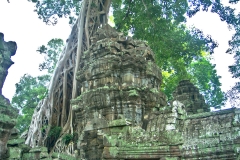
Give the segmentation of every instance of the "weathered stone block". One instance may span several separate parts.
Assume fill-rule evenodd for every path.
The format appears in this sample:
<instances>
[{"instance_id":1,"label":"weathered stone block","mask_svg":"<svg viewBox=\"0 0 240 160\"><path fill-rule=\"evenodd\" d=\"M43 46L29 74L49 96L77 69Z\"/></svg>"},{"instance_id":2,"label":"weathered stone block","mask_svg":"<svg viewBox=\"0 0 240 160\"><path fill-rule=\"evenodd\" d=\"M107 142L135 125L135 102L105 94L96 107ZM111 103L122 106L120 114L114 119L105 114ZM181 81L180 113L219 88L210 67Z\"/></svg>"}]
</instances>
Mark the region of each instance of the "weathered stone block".
<instances>
[{"instance_id":1,"label":"weathered stone block","mask_svg":"<svg viewBox=\"0 0 240 160\"><path fill-rule=\"evenodd\" d=\"M177 118L168 118L166 123L169 124L175 124L177 120L175 119Z\"/></svg>"},{"instance_id":2,"label":"weathered stone block","mask_svg":"<svg viewBox=\"0 0 240 160\"><path fill-rule=\"evenodd\" d=\"M10 155L9 159L19 159L20 160L22 157L21 158L22 154L22 149L18 147L9 147L9 155Z\"/></svg>"},{"instance_id":3,"label":"weathered stone block","mask_svg":"<svg viewBox=\"0 0 240 160\"><path fill-rule=\"evenodd\" d=\"M24 144L25 140L25 139L20 138L18 139L12 139L8 141L7 145L10 146L17 146L21 144Z\"/></svg>"},{"instance_id":4,"label":"weathered stone block","mask_svg":"<svg viewBox=\"0 0 240 160\"><path fill-rule=\"evenodd\" d=\"M52 153L52 159L66 160L75 160L78 159L74 157L66 154L60 153L54 153L56 152Z\"/></svg>"},{"instance_id":5,"label":"weathered stone block","mask_svg":"<svg viewBox=\"0 0 240 160\"><path fill-rule=\"evenodd\" d=\"M118 141L118 139L116 135L108 136L109 135L104 135L103 138L103 145L107 147L109 147L113 146L113 147L117 145Z\"/></svg>"},{"instance_id":6,"label":"weathered stone block","mask_svg":"<svg viewBox=\"0 0 240 160\"><path fill-rule=\"evenodd\" d=\"M166 124L166 128L167 132L169 130L175 130L176 128L175 124Z\"/></svg>"}]
</instances>

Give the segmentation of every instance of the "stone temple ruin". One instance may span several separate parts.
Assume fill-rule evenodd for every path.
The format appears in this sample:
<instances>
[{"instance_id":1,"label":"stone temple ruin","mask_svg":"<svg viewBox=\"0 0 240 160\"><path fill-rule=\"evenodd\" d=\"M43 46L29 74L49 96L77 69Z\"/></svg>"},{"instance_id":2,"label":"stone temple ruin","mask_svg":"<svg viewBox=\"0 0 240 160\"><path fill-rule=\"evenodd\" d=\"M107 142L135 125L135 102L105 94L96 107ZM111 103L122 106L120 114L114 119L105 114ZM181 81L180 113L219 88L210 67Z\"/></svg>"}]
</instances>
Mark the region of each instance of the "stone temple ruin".
<instances>
[{"instance_id":1,"label":"stone temple ruin","mask_svg":"<svg viewBox=\"0 0 240 160\"><path fill-rule=\"evenodd\" d=\"M155 63L152 51L144 41L135 40L122 36L107 25L106 28L99 29L93 39L93 44L88 51L84 52L84 56L81 64L84 68L79 70L77 78L81 84L81 95L76 99L72 100L74 116L74 126L77 136L76 151L78 159L168 159L239 159L240 140L239 121L240 109L232 109L216 112L210 112L202 96L194 85L187 80L180 82L173 94L174 98L170 106L167 105L165 97L159 90L161 82L161 71ZM58 153L62 150L54 150Z\"/></svg>"},{"instance_id":2,"label":"stone temple ruin","mask_svg":"<svg viewBox=\"0 0 240 160\"><path fill-rule=\"evenodd\" d=\"M55 141L55 146L49 149L44 146L36 146L31 148L23 144L25 139L14 139L8 141L9 152L6 152L6 145L7 141L6 134L10 135L10 131L14 125L6 125L6 121L0 117L1 131L1 156L5 154L4 159L21 159L25 160L36 159L60 159L64 160L71 159L94 160L131 160L135 159L150 160L211 159L235 160L240 159L240 109L233 108L216 112L210 112L202 96L194 85L188 80L181 81L173 94L174 100L168 105L164 94L159 91L162 79L161 75L161 71L155 63L154 55L146 42L138 40L134 40L130 37L126 37L122 34L117 32L107 25L98 30L92 38L92 44L89 50L84 52L80 65L83 68L78 71L77 78L80 84L80 95L75 99L71 100L73 115L73 137L65 144L61 140ZM11 109L9 104L5 105L1 100L1 114L11 117L16 117L16 114L10 114L7 110ZM2 55L7 52L0 51ZM13 136L16 131L12 130ZM5 73L8 68L4 68Z\"/></svg>"},{"instance_id":3,"label":"stone temple ruin","mask_svg":"<svg viewBox=\"0 0 240 160\"><path fill-rule=\"evenodd\" d=\"M154 54L145 41L135 40L116 31L108 25L100 24L100 20L104 21L105 12L103 2L108 2L103 0L100 7L91 4L92 12L88 12L89 22L84 27L90 29L89 33L82 33L90 36L89 48L83 37L83 48L76 78L79 84L77 98L71 99L73 87L71 83L74 76L73 67L79 62L75 62L78 43L76 24L73 28L66 51L64 56L69 55L68 59L64 62L60 76L55 79L62 88L52 89L51 96L62 99L56 102L46 101L40 102L36 108L28 132L20 138L14 128L17 112L4 97L0 94L0 159L21 160L30 160L34 159L55 160L132 160L136 159L149 160L179 160L183 159L194 160L198 159L207 160L240 160L240 109L233 108L215 112L210 111L198 89L188 80L181 81L173 94L173 100L167 104L165 95L159 91L162 81L161 69L155 63ZM0 35L1 71L0 82L0 87L2 87L9 67L12 63L9 58L16 53L16 42L4 42L2 33ZM64 78L70 80L63 83Z\"/></svg>"}]
</instances>

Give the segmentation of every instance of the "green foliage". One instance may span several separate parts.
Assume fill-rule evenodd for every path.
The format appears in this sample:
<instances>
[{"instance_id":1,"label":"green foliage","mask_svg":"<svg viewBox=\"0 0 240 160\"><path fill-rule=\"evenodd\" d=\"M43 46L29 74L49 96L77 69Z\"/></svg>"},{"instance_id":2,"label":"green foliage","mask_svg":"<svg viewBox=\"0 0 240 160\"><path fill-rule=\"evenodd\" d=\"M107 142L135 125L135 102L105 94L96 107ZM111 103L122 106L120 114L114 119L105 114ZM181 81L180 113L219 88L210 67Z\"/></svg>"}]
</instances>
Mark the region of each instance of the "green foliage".
<instances>
[{"instance_id":1,"label":"green foliage","mask_svg":"<svg viewBox=\"0 0 240 160\"><path fill-rule=\"evenodd\" d=\"M138 96L138 94L136 90L134 89L132 90L127 91L129 92L129 96Z\"/></svg>"},{"instance_id":2,"label":"green foliage","mask_svg":"<svg viewBox=\"0 0 240 160\"><path fill-rule=\"evenodd\" d=\"M232 89L228 91L226 96L229 98L232 105L232 106L237 107L239 107L240 91L240 80L239 82L240 76L240 48L239 50L240 42L240 28L239 26L236 30L236 32L232 39L229 43L230 47L227 51L227 53L232 54L234 54L234 58L235 62L230 67L229 65L229 70L232 74L232 77L238 79L238 80L232 88Z\"/></svg>"},{"instance_id":3,"label":"green foliage","mask_svg":"<svg viewBox=\"0 0 240 160\"><path fill-rule=\"evenodd\" d=\"M116 28L121 31L126 33L131 32L135 38L140 39L147 40L150 46L156 55L157 61L160 66L165 70L172 70L173 66L175 70L179 68L178 65L179 58L183 58L184 62L183 64L186 65L190 64L193 59L197 59L203 50L210 51L208 52L213 53L213 50L217 45L211 38L210 36L204 36L202 32L194 28L188 31L185 26L180 23L185 21L184 15L187 9L187 4L179 1L179 4L172 1L161 3L157 1L151 1L145 2L145 5L143 5L142 1L136 1L132 2L124 1L117 5L113 2L114 12L114 17ZM167 7L169 6L168 10L162 9Z\"/></svg>"},{"instance_id":4,"label":"green foliage","mask_svg":"<svg viewBox=\"0 0 240 160\"><path fill-rule=\"evenodd\" d=\"M50 76L53 72L57 62L60 54L62 51L64 45L63 40L59 39L53 39L48 42L46 46L44 45L40 46L38 50L37 51L45 55L45 61L39 65L39 69L42 70L47 69L47 70L49 74L36 77L33 77L27 74L25 74L22 78L21 76L20 82L16 84L16 90L15 94L12 99L12 105L17 108L21 110L20 114L18 117L16 127L20 130L20 134L21 133L27 129L31 121L32 116L35 108L42 99L44 99L47 94L47 87L50 81Z\"/></svg>"},{"instance_id":5,"label":"green foliage","mask_svg":"<svg viewBox=\"0 0 240 160\"><path fill-rule=\"evenodd\" d=\"M79 14L79 11L81 0L28 0L36 3L36 8L34 11L38 13L39 19L41 19L47 24L51 24L55 25L57 22L58 18L67 17L69 17L69 24L71 24L76 20L75 16Z\"/></svg>"},{"instance_id":6,"label":"green foliage","mask_svg":"<svg viewBox=\"0 0 240 160\"><path fill-rule=\"evenodd\" d=\"M167 96L168 100L172 100L173 96L172 98L172 93L176 88L179 82L184 79L191 79L191 76L188 74L186 74L185 78L184 78L180 76L178 76L178 73L172 70L171 72L165 71L162 72L163 78L163 82L161 87L161 91Z\"/></svg>"},{"instance_id":7,"label":"green foliage","mask_svg":"<svg viewBox=\"0 0 240 160\"><path fill-rule=\"evenodd\" d=\"M114 12L115 27L126 34L130 31L136 39L146 40L156 55L156 59L158 64L163 70L164 75L163 80L164 84L162 90L170 97L171 97L170 93L180 80L193 78L195 83L199 83L198 85L207 98L209 103L217 107L222 103L223 97L220 89L219 77L216 75L214 67L209 63L205 61L203 63L201 52L203 51L213 53L214 49L217 45L210 36L204 36L202 32L195 28L187 29L184 24L186 20L186 16L191 17L201 10L206 11L210 10L212 12L218 14L222 21L224 21L228 23L230 27L233 26L236 28L240 25L238 20L240 16L236 16L234 11L231 7L225 6L219 1L201 0L196 1L194 0L170 0L166 1L150 0L152 1L132 0L127 1L121 0L113 0L112 5ZM69 16L71 22L74 18L74 15L78 15L81 1L73 0L62 0L58 1L54 0L31 0L36 3L36 11L41 19L45 22L55 24L57 23L57 17ZM201 76L195 73L200 72L199 68L203 69L207 64L209 71L206 73L212 73L214 76L209 76L207 81L205 76L203 80L196 80L196 75L199 79ZM40 68L45 69L49 69L48 62L47 59ZM208 93L203 89L213 89L215 92ZM236 3L240 0L229 0L229 3ZM217 100L214 98L210 100L213 94L216 94ZM232 70L237 70L237 67L232 67ZM214 99L219 104L212 103ZM196 67L190 70L189 66ZM43 47L42 50L46 51L47 49ZM206 85L208 80L210 84ZM52 68L50 68L50 72L52 72Z\"/></svg>"},{"instance_id":8,"label":"green foliage","mask_svg":"<svg viewBox=\"0 0 240 160\"><path fill-rule=\"evenodd\" d=\"M217 74L215 67L215 65L212 65L208 59L204 57L195 62L192 62L188 68L189 71L192 76L193 81L195 82L194 84L200 89L200 93L202 93L206 101L206 102L210 107L221 108L221 106L223 106L226 100L225 94L221 91L221 84L219 80L220 78Z\"/></svg>"},{"instance_id":9,"label":"green foliage","mask_svg":"<svg viewBox=\"0 0 240 160\"><path fill-rule=\"evenodd\" d=\"M47 125L43 125L45 126L42 126L41 130L44 132L46 131L47 127Z\"/></svg>"},{"instance_id":10,"label":"green foliage","mask_svg":"<svg viewBox=\"0 0 240 160\"><path fill-rule=\"evenodd\" d=\"M194 85L198 87L200 91L200 92L204 97L206 101L207 104L211 107L220 108L225 103L226 99L224 92L222 92L221 88L221 84L219 80L221 77L217 75L216 68L215 70L215 65L211 64L210 60L208 56L204 56L199 59L195 61L193 61L184 69L186 69L186 73L185 77L182 77L177 73L173 70L169 73L170 72L163 72L163 83L162 90L167 96L170 101L172 98L172 93L175 89L180 81L184 79L190 79Z\"/></svg>"},{"instance_id":11,"label":"green foliage","mask_svg":"<svg viewBox=\"0 0 240 160\"><path fill-rule=\"evenodd\" d=\"M62 138L62 140L66 146L67 145L73 140L73 135L71 134L65 134Z\"/></svg>"},{"instance_id":12,"label":"green foliage","mask_svg":"<svg viewBox=\"0 0 240 160\"><path fill-rule=\"evenodd\" d=\"M62 130L62 128L57 126L54 126L53 128L52 126L48 133L47 137L50 138L56 139L59 138L60 134Z\"/></svg>"},{"instance_id":13,"label":"green foliage","mask_svg":"<svg viewBox=\"0 0 240 160\"><path fill-rule=\"evenodd\" d=\"M240 48L239 50L240 42L240 20L239 22L240 17L240 13L236 14L235 10L232 9L230 13L231 13L231 16L230 16L228 21L226 21L230 27L234 28L236 32L235 33L232 38L233 39L229 41L229 48L226 52L226 53L235 55L234 56L234 60L235 60L234 64L233 64L229 66L229 70L232 74L232 77L237 79L238 81L238 83L237 81L233 87L232 85L232 89L227 92L226 95L229 99L232 106L233 107L239 107L240 101L239 102L240 96L240 80L239 82L240 74ZM239 0L229 0L229 3L231 3L235 4L239 2Z\"/></svg>"},{"instance_id":14,"label":"green foliage","mask_svg":"<svg viewBox=\"0 0 240 160\"><path fill-rule=\"evenodd\" d=\"M24 107L31 108L35 108L39 101L44 98L47 92L46 86L50 79L51 78L47 75L40 76L36 77L32 77L31 75L25 74L24 76L20 78L20 81L15 85L16 87L16 91L14 96L13 97L12 102L13 106L19 109L23 109Z\"/></svg>"},{"instance_id":15,"label":"green foliage","mask_svg":"<svg viewBox=\"0 0 240 160\"><path fill-rule=\"evenodd\" d=\"M231 107L238 107L239 109L240 104L239 106L240 102L240 82L238 82L235 84L236 85L232 87L231 90L229 90L226 94L226 95L229 99L231 104Z\"/></svg>"},{"instance_id":16,"label":"green foliage","mask_svg":"<svg viewBox=\"0 0 240 160\"><path fill-rule=\"evenodd\" d=\"M47 89L46 86L49 81L50 77L47 75L35 77L33 77L27 74L25 74L16 85L16 90L15 94L12 99L12 106L21 110L20 114L17 119L17 121L16 128L19 129L20 133L24 132L28 127L31 121L32 116L35 108L40 100L41 100L45 97L47 93Z\"/></svg>"},{"instance_id":17,"label":"green foliage","mask_svg":"<svg viewBox=\"0 0 240 160\"><path fill-rule=\"evenodd\" d=\"M126 33L131 32L135 38L147 40L149 45L155 54L156 59L159 67L163 69L163 81L162 90L167 96L169 100L173 98L171 94L181 80L186 79L192 79L195 85L199 87L201 92L205 97L207 103L211 106L218 108L222 105L225 99L224 98L223 93L220 88L219 76L217 76L213 65L203 57L202 53L203 51L213 53L215 48L217 47L217 43L213 41L210 36L204 36L202 32L195 28L188 29L181 23L185 21L184 15L188 10L188 4L181 1L176 2L174 1L161 2L155 1L144 1L144 3L139 1L122 1L113 3L114 11L114 21L117 29ZM166 10L162 8L168 8Z\"/></svg>"},{"instance_id":18,"label":"green foliage","mask_svg":"<svg viewBox=\"0 0 240 160\"><path fill-rule=\"evenodd\" d=\"M62 129L61 127L57 126L51 126L51 127L47 135L46 147L48 148L48 152L49 151L53 148L55 143L58 139L61 133Z\"/></svg>"},{"instance_id":19,"label":"green foliage","mask_svg":"<svg viewBox=\"0 0 240 160\"><path fill-rule=\"evenodd\" d=\"M240 0L229 0L229 3L237 4Z\"/></svg>"},{"instance_id":20,"label":"green foliage","mask_svg":"<svg viewBox=\"0 0 240 160\"><path fill-rule=\"evenodd\" d=\"M235 27L238 26L238 16L235 16L234 9L227 6L223 6L220 1L198 0L200 1L188 0L189 1L182 0L176 1L172 0L168 1L159 1L155 0L149 1L143 1L139 0L133 1L113 0L112 5L114 9L114 16L116 28L126 34L131 31L135 38L147 40L150 46L156 54L157 62L162 69L165 76L163 76L163 86L162 90L171 98L170 92L174 89L180 80L185 79L194 79L195 84L199 86L201 91L204 92L205 97L210 104L218 107L224 100L220 89L219 77L216 75L214 67L208 62L203 62L201 54L202 51L206 51L212 53L217 44L212 40L210 36L204 36L201 31L194 28L189 31L183 24L185 21L185 15L191 17L201 10L206 11L210 9L212 13L217 13L222 20ZM40 17L46 22L56 23L56 16L60 17L70 15L70 9L74 9L75 15L79 5L72 0L66 1L51 1L46 0L42 1L37 1L36 10ZM196 77L200 78L202 74L196 74L200 68L204 69L204 66L209 69L208 73L212 73L213 76L206 76L201 80L197 80ZM236 54L236 65L230 66L230 70L237 79L239 64L237 58L239 54ZM213 97L213 92L218 99L212 98L219 104L214 104L213 100L209 100ZM230 0L229 3L236 3L240 0ZM235 43L234 39L239 36L236 34L233 38L232 44ZM236 84L235 89L239 89L240 84ZM189 67L199 66L194 68L189 69ZM208 80L210 84L206 85ZM217 83L214 86L213 83Z\"/></svg>"},{"instance_id":21,"label":"green foliage","mask_svg":"<svg viewBox=\"0 0 240 160\"><path fill-rule=\"evenodd\" d=\"M149 1L135 0L130 0L126 1L120 0L113 0L112 3L114 8L124 8L124 19L122 20L130 19L130 17L134 15L134 9L141 7L143 13L146 13L146 18L153 16L157 13L161 14L161 17L158 18L162 19L163 18L170 21L174 19L177 23L185 21L185 15L191 17L195 15L199 10L208 11L211 7L211 12L218 14L221 20L225 21L230 24L236 20L233 15L233 8L223 6L220 1L201 0L195 1L197 0L177 0L179 1L173 0L163 1L153 0ZM69 23L72 24L76 20L75 16L79 14L80 5L82 0L27 0L36 3L36 7L35 12L37 12L39 19L42 19L44 23L56 25L58 18L69 17ZM236 3L240 0L229 0L229 3ZM153 6L160 6L158 7L151 7Z\"/></svg>"},{"instance_id":22,"label":"green foliage","mask_svg":"<svg viewBox=\"0 0 240 160\"><path fill-rule=\"evenodd\" d=\"M56 39L51 39L47 44L47 46L43 45L39 47L37 51L41 54L45 55L45 61L39 65L40 72L41 71L47 69L48 71L48 73L53 73L54 69L55 69L59 56L63 49L64 45L64 43L62 39L60 39L54 38Z\"/></svg>"}]
</instances>

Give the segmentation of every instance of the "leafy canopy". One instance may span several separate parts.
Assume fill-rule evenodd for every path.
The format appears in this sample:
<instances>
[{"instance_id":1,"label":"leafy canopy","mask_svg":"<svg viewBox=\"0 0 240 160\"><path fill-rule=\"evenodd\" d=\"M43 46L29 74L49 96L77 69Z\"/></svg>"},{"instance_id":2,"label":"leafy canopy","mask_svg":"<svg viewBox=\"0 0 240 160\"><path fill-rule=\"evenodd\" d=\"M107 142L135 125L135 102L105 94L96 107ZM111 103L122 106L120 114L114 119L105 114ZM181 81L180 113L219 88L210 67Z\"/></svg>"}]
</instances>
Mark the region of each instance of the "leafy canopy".
<instances>
[{"instance_id":1,"label":"leafy canopy","mask_svg":"<svg viewBox=\"0 0 240 160\"><path fill-rule=\"evenodd\" d=\"M208 61L204 63L201 60L205 58L201 55L202 51L213 53L217 43L213 41L210 36L204 36L202 32L195 28L187 29L184 24L186 20L186 15L190 17L197 13L200 9L207 11L211 8L211 12L218 13L222 20L232 24L235 20L231 8L223 6L220 1L200 0L197 1L193 0L181 0L177 1L173 0L164 1L150 0L152 1L134 0L112 0L112 3L115 25L118 30L127 34L131 32L135 38L148 41L149 44L156 56L157 63L163 70L163 85L162 90L167 94L169 99L171 99L171 93L180 80L188 78L193 80L194 83L199 86L201 91L206 92L205 97L210 104L213 105L213 101L211 96L208 96L207 89L215 89L211 92L219 93L217 102L214 106L219 106L223 101L223 93L220 89L219 77L216 74L214 66ZM78 15L81 1L72 0L62 0L58 1L42 0L31 0L36 3L36 11L40 19L49 24L49 23L56 24L58 18L65 16L69 16L72 23L73 21L72 15ZM210 75L207 80L196 80L196 77L200 78L204 73L197 75L199 68L204 68L207 63L208 65L209 73L214 73L215 80ZM40 69L46 69L50 66L47 60L41 64ZM216 87L206 87L207 81L208 81L209 85L215 83ZM43 47L38 49L44 53L47 49ZM194 69L189 69L190 65L193 67L197 65Z\"/></svg>"},{"instance_id":2,"label":"leafy canopy","mask_svg":"<svg viewBox=\"0 0 240 160\"><path fill-rule=\"evenodd\" d=\"M36 77L33 77L27 74L25 74L16 85L16 91L12 99L12 105L22 111L20 113L17 120L16 128L19 129L20 133L24 132L28 127L31 121L33 113L35 108L39 102L41 100L46 96L47 92L46 84L47 85L48 84L50 77L47 75L40 76Z\"/></svg>"},{"instance_id":3,"label":"leafy canopy","mask_svg":"<svg viewBox=\"0 0 240 160\"><path fill-rule=\"evenodd\" d=\"M41 71L46 69L48 72L49 73L53 73L54 69L55 68L59 57L61 52L62 52L64 45L64 44L63 40L58 38L53 38L55 39L51 39L47 44L47 46L43 45L40 46L37 51L38 52L41 54L43 54L45 59L39 66L39 70Z\"/></svg>"},{"instance_id":4,"label":"leafy canopy","mask_svg":"<svg viewBox=\"0 0 240 160\"><path fill-rule=\"evenodd\" d=\"M202 53L205 52L213 53L216 46L217 48L217 43L213 41L209 35L204 36L202 32L195 28L187 29L184 24L185 20L184 14L188 11L188 3L169 1L160 2L158 1L144 1L144 3L139 1L117 1L119 2L113 3L115 24L117 29L127 34L130 30L134 38L146 40L155 54L158 65L163 69L163 81L162 90L170 100L172 98L171 94L181 80L186 79L191 79L193 83L199 87L206 100L209 105L218 108L224 103L224 94L220 88L219 76L216 73L215 66L210 63Z\"/></svg>"},{"instance_id":5,"label":"leafy canopy","mask_svg":"<svg viewBox=\"0 0 240 160\"><path fill-rule=\"evenodd\" d=\"M210 59L206 56L207 57L203 57L197 61L194 61L189 65L188 70L192 77L192 79L195 84L200 90L201 93L203 94L208 105L212 107L219 108L223 105L226 100L225 93L223 93L220 87L221 87L221 84L219 80L221 77L218 76L215 67L215 65L211 64Z\"/></svg>"},{"instance_id":6,"label":"leafy canopy","mask_svg":"<svg viewBox=\"0 0 240 160\"><path fill-rule=\"evenodd\" d=\"M81 0L27 0L35 3L36 3L36 8L34 11L38 13L39 19L42 19L46 24L50 24L54 25L58 23L57 22L58 18L67 17L69 17L69 24L73 24L76 19L76 15L78 15L80 10L79 11L80 7Z\"/></svg>"},{"instance_id":7,"label":"leafy canopy","mask_svg":"<svg viewBox=\"0 0 240 160\"><path fill-rule=\"evenodd\" d=\"M16 85L16 90L14 95L12 99L12 105L17 108L21 110L19 117L18 115L17 123L16 127L19 129L20 133L24 132L28 127L31 122L32 117L35 108L42 99L44 99L47 94L47 87L50 81L51 75L53 72L57 62L59 56L62 51L64 45L63 40L59 39L53 39L48 42L46 46L45 45L41 45L38 49L37 51L45 56L45 58L44 62L39 65L39 69L42 71L43 70L47 70L48 74L36 77L32 77L31 75L25 74Z\"/></svg>"},{"instance_id":8,"label":"leafy canopy","mask_svg":"<svg viewBox=\"0 0 240 160\"><path fill-rule=\"evenodd\" d=\"M213 13L217 13L222 21L226 21L229 24L235 23L237 19L234 15L234 9L228 6L223 5L220 0L177 0L179 1L173 0L162 0L164 1L152 0L145 1L143 0L112 0L112 5L122 5L129 4L132 6L136 4L136 3L140 4L144 7L144 11L149 10L148 5L150 3L161 6L160 10L154 10L160 12L161 12L164 18L177 20L179 22L184 22L185 20L184 13L189 17L191 17L201 10L205 11L209 11L209 10ZM42 19L44 23L56 25L58 18L69 17L69 23L71 24L77 19L75 18L79 13L82 0L27 0L36 4L36 9L34 10L38 15L40 19ZM237 4L240 0L229 0L229 4ZM128 14L131 14L131 8L129 5Z\"/></svg>"},{"instance_id":9,"label":"leafy canopy","mask_svg":"<svg viewBox=\"0 0 240 160\"><path fill-rule=\"evenodd\" d=\"M230 47L231 46L227 51L227 53L235 55L234 56L235 63L230 66L229 65L229 70L232 74L232 77L238 80L232 88L232 89L228 91L227 96L228 96L233 107L239 107L240 91L240 47L239 49L240 43L240 27L238 27L237 29L236 27L236 32L232 39L229 43Z\"/></svg>"}]
</instances>

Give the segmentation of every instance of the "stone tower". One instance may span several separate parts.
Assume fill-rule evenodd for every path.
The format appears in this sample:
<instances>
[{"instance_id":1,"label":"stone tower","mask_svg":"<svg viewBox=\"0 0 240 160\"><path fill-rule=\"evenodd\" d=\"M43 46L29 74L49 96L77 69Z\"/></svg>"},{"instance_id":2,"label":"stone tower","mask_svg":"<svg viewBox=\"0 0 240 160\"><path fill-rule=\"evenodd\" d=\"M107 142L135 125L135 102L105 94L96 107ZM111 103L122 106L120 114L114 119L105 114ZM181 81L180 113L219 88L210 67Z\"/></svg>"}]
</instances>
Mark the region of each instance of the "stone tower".
<instances>
[{"instance_id":1,"label":"stone tower","mask_svg":"<svg viewBox=\"0 0 240 160\"><path fill-rule=\"evenodd\" d=\"M159 91L160 84L162 79L161 75L161 71L155 63L153 54L151 50L145 42L137 40L134 40L130 37L123 36L121 33L118 33L108 25L100 28L92 39L92 45L88 51L84 52L84 56L81 62L81 66L84 66L83 69L79 70L77 78L81 84L81 95L76 99L71 102L75 104L73 108L74 108L76 131L82 137L79 141L78 147L80 150L81 158L92 159L98 159L102 156L105 144L103 135L110 134L109 128L114 127L122 127L128 125L141 128L143 126L144 116L148 115L154 108L158 109L166 104L165 96Z\"/></svg>"},{"instance_id":2,"label":"stone tower","mask_svg":"<svg viewBox=\"0 0 240 160\"><path fill-rule=\"evenodd\" d=\"M180 81L179 84L173 93L173 101L177 100L178 101L179 101L185 105L187 113L189 114L193 114L203 112L208 112L210 111L209 107L205 102L204 97L199 93L199 89L190 82L190 80L182 80L184 81Z\"/></svg>"}]
</instances>

